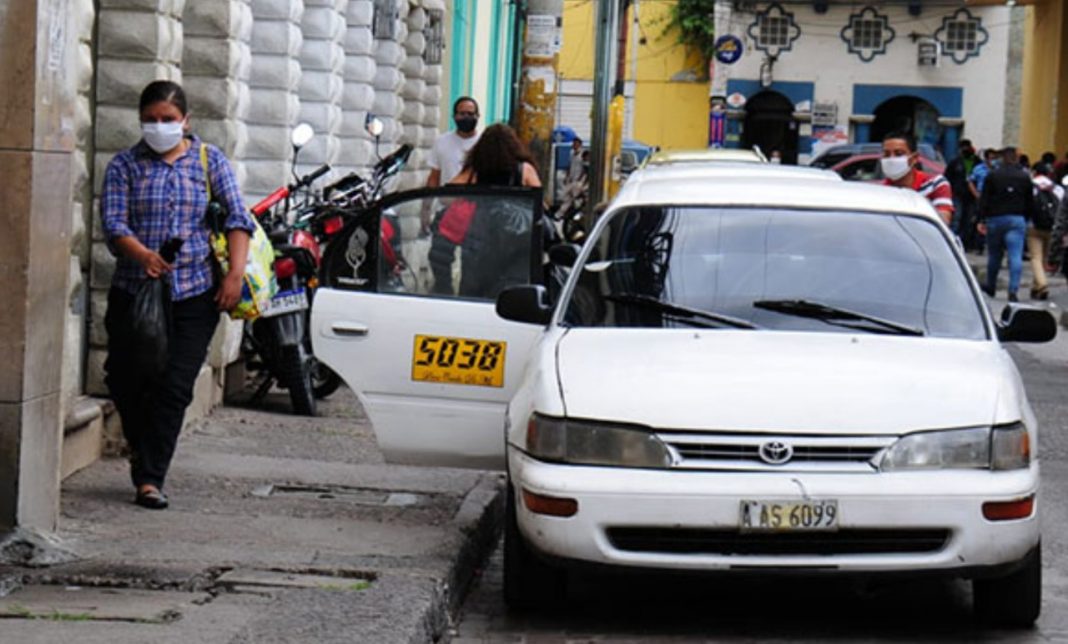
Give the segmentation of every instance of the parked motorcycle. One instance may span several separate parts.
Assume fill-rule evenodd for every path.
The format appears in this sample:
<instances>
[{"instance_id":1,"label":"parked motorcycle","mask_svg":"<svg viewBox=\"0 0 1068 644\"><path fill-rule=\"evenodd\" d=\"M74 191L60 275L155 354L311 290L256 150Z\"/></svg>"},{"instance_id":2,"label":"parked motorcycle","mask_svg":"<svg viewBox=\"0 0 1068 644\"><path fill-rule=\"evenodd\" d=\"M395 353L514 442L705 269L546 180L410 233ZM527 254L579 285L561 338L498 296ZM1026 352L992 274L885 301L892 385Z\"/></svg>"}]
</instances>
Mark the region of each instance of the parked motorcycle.
<instances>
[{"instance_id":1,"label":"parked motorcycle","mask_svg":"<svg viewBox=\"0 0 1068 644\"><path fill-rule=\"evenodd\" d=\"M294 412L301 415L315 416L317 385L321 397L335 390L340 382L335 373L336 384L327 382L326 376L314 377L321 369L312 353L307 330L312 295L317 285L317 276L321 253L319 242L311 232L294 227L289 222L290 212L308 207L312 202L310 185L331 170L325 164L303 177L297 177L295 170L297 152L315 135L310 126L301 123L293 132L292 141L294 148L294 183L280 188L252 207L251 211L260 221L272 242L276 256L274 268L279 290L259 317L245 328L244 347L248 368L266 373L266 377L253 396L253 400L260 400L276 382L288 390ZM293 198L300 196L303 190L303 203L294 205Z\"/></svg>"}]
</instances>

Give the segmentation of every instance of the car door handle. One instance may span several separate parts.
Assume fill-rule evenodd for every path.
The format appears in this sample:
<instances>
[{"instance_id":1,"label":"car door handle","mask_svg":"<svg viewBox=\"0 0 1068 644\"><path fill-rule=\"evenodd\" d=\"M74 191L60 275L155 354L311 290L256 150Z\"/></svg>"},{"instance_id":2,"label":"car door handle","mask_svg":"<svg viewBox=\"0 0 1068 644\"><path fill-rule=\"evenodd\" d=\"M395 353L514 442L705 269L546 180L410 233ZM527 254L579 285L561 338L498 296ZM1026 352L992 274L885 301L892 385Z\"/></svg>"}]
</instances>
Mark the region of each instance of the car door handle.
<instances>
[{"instance_id":1,"label":"car door handle","mask_svg":"<svg viewBox=\"0 0 1068 644\"><path fill-rule=\"evenodd\" d=\"M369 327L362 323L342 321L332 323L331 328L334 333L340 336L362 337L368 335L369 331Z\"/></svg>"}]
</instances>

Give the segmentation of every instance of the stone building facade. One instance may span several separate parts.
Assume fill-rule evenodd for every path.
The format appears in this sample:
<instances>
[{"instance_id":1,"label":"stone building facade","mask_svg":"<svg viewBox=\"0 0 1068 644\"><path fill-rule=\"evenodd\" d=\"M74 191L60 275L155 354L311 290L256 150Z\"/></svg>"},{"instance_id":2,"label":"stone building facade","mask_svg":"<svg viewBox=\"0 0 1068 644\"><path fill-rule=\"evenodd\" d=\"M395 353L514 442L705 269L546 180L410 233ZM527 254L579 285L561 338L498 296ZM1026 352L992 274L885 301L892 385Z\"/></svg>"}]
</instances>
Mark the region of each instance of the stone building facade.
<instances>
[{"instance_id":1,"label":"stone building facade","mask_svg":"<svg viewBox=\"0 0 1068 644\"><path fill-rule=\"evenodd\" d=\"M442 70L440 51L427 58L425 30L434 12L439 23L447 10L445 0L98 0L65 0L77 48L77 70L69 79L77 96L75 134L69 303L63 354L63 411L68 433L103 421L102 407L90 397L107 394L102 375L107 337L103 323L114 260L107 248L100 225L98 201L105 166L115 153L139 140L137 100L143 86L156 78L181 82L189 96L193 131L223 149L232 161L249 205L289 180L293 153L288 134L299 121L310 122L318 135L300 154L298 171L329 163L334 177L367 170L375 161L375 145L363 128L368 113L377 115L387 124L378 144L383 155L404 141L417 147L398 187L418 186L426 177L426 159L441 120ZM221 400L226 367L238 358L241 324L223 321L197 386L197 397L190 414L202 413Z\"/></svg>"}]
</instances>

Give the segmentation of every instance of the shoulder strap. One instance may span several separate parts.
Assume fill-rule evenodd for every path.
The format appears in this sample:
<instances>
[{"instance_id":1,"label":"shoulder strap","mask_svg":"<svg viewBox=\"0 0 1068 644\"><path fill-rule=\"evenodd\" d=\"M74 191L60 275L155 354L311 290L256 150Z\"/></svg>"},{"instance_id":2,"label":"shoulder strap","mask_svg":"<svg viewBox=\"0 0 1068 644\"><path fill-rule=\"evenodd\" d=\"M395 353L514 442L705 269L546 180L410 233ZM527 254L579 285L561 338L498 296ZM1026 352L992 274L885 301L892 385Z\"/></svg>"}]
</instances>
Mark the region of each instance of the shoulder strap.
<instances>
[{"instance_id":1,"label":"shoulder strap","mask_svg":"<svg viewBox=\"0 0 1068 644\"><path fill-rule=\"evenodd\" d=\"M201 143L199 152L200 160L204 172L207 197L209 203L212 199L212 193L211 189L209 167L207 146L205 143Z\"/></svg>"}]
</instances>

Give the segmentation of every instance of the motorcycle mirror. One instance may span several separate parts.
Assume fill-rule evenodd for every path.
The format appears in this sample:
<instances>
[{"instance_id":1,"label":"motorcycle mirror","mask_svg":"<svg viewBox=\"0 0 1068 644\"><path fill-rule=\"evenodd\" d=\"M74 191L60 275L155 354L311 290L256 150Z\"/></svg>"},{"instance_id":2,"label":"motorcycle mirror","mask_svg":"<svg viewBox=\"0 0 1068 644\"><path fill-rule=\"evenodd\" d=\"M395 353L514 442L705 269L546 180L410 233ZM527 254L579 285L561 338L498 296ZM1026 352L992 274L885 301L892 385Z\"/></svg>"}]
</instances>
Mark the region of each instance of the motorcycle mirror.
<instances>
[{"instance_id":1,"label":"motorcycle mirror","mask_svg":"<svg viewBox=\"0 0 1068 644\"><path fill-rule=\"evenodd\" d=\"M365 129L375 140L375 154L377 158L381 158L379 151L379 143L380 137L384 130L384 122L372 113L368 113L365 120Z\"/></svg>"},{"instance_id":2,"label":"motorcycle mirror","mask_svg":"<svg viewBox=\"0 0 1068 644\"><path fill-rule=\"evenodd\" d=\"M368 113L365 122L365 129L370 135L376 138L380 137L384 130L384 123L378 117L373 114Z\"/></svg>"},{"instance_id":3,"label":"motorcycle mirror","mask_svg":"<svg viewBox=\"0 0 1068 644\"><path fill-rule=\"evenodd\" d=\"M298 149L302 147L306 144L313 138L315 133L314 130L310 124L302 122L295 127L291 135L291 141L293 146Z\"/></svg>"}]
</instances>

